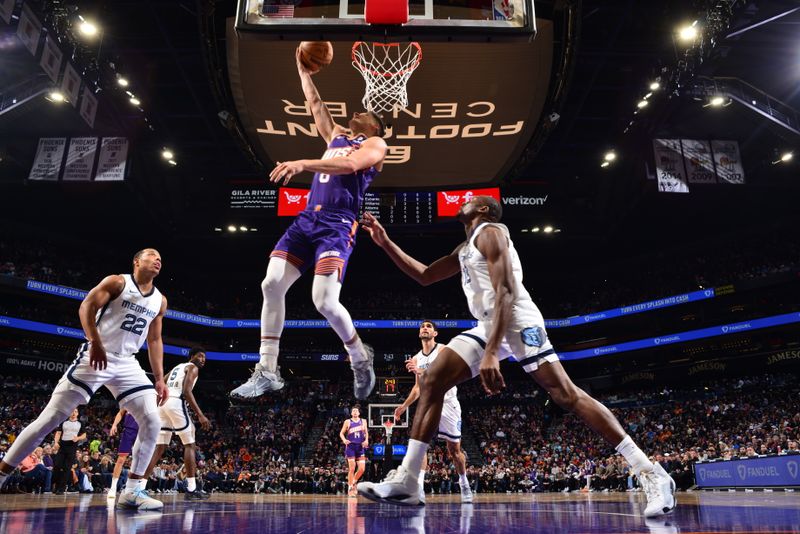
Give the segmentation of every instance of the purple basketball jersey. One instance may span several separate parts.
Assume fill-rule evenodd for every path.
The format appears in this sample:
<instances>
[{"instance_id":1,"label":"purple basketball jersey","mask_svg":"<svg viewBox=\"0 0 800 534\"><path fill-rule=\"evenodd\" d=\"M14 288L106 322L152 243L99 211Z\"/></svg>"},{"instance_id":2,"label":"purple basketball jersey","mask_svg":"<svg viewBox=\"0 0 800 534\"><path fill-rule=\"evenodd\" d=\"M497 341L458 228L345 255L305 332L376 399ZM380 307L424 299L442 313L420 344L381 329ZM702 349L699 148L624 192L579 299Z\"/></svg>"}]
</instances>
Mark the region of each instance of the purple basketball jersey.
<instances>
[{"instance_id":1,"label":"purple basketball jersey","mask_svg":"<svg viewBox=\"0 0 800 534\"><path fill-rule=\"evenodd\" d=\"M374 166L348 175L333 175L321 173L316 173L312 182L307 210L316 211L327 209L332 210L345 210L351 213L354 217L359 214L364 195L371 182L378 175L378 170ZM322 159L329 159L346 156L358 149L367 138L363 134L351 139L344 135L339 135L331 140Z\"/></svg>"},{"instance_id":2,"label":"purple basketball jersey","mask_svg":"<svg viewBox=\"0 0 800 534\"><path fill-rule=\"evenodd\" d=\"M360 444L364 442L365 436L364 421L360 419L357 423L351 419L349 421L349 428L347 434L347 439L352 443L356 443Z\"/></svg>"}]
</instances>

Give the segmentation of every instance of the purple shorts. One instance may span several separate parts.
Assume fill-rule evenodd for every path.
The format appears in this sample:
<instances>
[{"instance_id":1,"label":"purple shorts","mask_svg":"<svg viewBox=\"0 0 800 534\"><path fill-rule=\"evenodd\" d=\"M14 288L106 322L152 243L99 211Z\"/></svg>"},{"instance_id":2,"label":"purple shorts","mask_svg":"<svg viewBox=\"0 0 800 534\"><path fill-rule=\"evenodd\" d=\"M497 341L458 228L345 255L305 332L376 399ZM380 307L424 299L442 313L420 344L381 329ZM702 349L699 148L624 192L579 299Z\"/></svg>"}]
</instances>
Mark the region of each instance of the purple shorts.
<instances>
[{"instance_id":1,"label":"purple shorts","mask_svg":"<svg viewBox=\"0 0 800 534\"><path fill-rule=\"evenodd\" d=\"M120 437L120 441L118 449L118 453L123 454L130 454L131 452L138 433L138 429L124 428L122 432Z\"/></svg>"},{"instance_id":2,"label":"purple shorts","mask_svg":"<svg viewBox=\"0 0 800 534\"><path fill-rule=\"evenodd\" d=\"M315 274L326 275L336 272L342 282L349 257L353 249L358 225L353 214L345 210L328 210L314 211L306 210L299 213L276 245L270 256L284 259L303 273L311 264L315 265Z\"/></svg>"},{"instance_id":3,"label":"purple shorts","mask_svg":"<svg viewBox=\"0 0 800 534\"><path fill-rule=\"evenodd\" d=\"M365 452L363 447L361 443L351 443L347 445L346 444L345 455L347 459L361 459L365 457Z\"/></svg>"}]
</instances>

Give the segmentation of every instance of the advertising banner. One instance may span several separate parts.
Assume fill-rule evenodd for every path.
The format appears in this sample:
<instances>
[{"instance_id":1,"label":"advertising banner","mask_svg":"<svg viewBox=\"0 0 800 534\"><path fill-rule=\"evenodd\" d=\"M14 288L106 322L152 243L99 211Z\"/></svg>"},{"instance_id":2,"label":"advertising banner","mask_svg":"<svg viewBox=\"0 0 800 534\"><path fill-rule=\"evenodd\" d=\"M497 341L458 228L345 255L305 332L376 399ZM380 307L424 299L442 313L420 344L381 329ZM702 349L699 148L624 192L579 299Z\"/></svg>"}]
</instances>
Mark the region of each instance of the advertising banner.
<instances>
[{"instance_id":1,"label":"advertising banner","mask_svg":"<svg viewBox=\"0 0 800 534\"><path fill-rule=\"evenodd\" d=\"M798 469L800 465L800 455L787 455L724 461L695 463L695 479L698 487L759 487L782 486L800 486L800 481Z\"/></svg>"}]
</instances>

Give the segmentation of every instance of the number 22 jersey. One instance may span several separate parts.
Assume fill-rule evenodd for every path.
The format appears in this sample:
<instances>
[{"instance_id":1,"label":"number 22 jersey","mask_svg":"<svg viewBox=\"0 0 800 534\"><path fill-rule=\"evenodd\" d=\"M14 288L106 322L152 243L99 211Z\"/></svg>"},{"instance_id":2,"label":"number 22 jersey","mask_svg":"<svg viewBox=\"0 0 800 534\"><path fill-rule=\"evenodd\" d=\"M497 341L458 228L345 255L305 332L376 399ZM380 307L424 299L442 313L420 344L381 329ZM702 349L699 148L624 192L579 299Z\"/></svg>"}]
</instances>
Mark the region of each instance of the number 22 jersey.
<instances>
[{"instance_id":1,"label":"number 22 jersey","mask_svg":"<svg viewBox=\"0 0 800 534\"><path fill-rule=\"evenodd\" d=\"M106 352L121 355L131 355L138 352L146 340L150 324L160 311L162 303L162 294L155 286L146 294L141 292L132 275L124 274L125 284L121 294L107 303L96 315L96 325Z\"/></svg>"}]
</instances>

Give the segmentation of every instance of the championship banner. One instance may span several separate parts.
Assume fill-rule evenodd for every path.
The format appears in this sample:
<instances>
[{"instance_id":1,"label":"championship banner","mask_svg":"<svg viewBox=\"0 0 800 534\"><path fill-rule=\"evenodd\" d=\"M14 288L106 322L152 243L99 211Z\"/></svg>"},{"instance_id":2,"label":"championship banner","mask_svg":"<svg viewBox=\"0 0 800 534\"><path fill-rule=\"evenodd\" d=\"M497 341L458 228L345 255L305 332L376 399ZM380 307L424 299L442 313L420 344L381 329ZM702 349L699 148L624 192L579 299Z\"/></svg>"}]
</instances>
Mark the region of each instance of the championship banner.
<instances>
[{"instance_id":1,"label":"championship banner","mask_svg":"<svg viewBox=\"0 0 800 534\"><path fill-rule=\"evenodd\" d=\"M45 39L40 65L44 71L53 82L57 82L60 71L63 58L63 54L55 40L49 35Z\"/></svg>"},{"instance_id":2,"label":"championship banner","mask_svg":"<svg viewBox=\"0 0 800 534\"><path fill-rule=\"evenodd\" d=\"M13 12L15 5L15 0L0 0L0 17L6 24L10 24Z\"/></svg>"},{"instance_id":3,"label":"championship banner","mask_svg":"<svg viewBox=\"0 0 800 534\"><path fill-rule=\"evenodd\" d=\"M745 184L744 171L739 150L739 146L737 141L726 141L714 140L711 142L718 179L720 183L741 184Z\"/></svg>"},{"instance_id":4,"label":"championship banner","mask_svg":"<svg viewBox=\"0 0 800 534\"><path fill-rule=\"evenodd\" d=\"M103 138L101 142L100 153L95 181L124 181L125 176L128 148L128 139L123 137L110 137Z\"/></svg>"},{"instance_id":5,"label":"championship banner","mask_svg":"<svg viewBox=\"0 0 800 534\"><path fill-rule=\"evenodd\" d=\"M94 170L95 158L98 139L94 137L78 137L70 139L70 144L67 152L67 156L62 179L65 181L90 181Z\"/></svg>"},{"instance_id":6,"label":"championship banner","mask_svg":"<svg viewBox=\"0 0 800 534\"><path fill-rule=\"evenodd\" d=\"M687 179L682 156L680 140L674 139L654 139L653 142L657 175L658 187L658 192L681 193L688 193Z\"/></svg>"},{"instance_id":7,"label":"championship banner","mask_svg":"<svg viewBox=\"0 0 800 534\"><path fill-rule=\"evenodd\" d=\"M685 167L688 177L688 183L693 184L716 184L714 164L709 141L700 140L689 140L683 139L681 142Z\"/></svg>"},{"instance_id":8,"label":"championship banner","mask_svg":"<svg viewBox=\"0 0 800 534\"><path fill-rule=\"evenodd\" d=\"M61 86L61 89L67 99L72 105L73 107L77 107L77 103L79 95L79 91L81 83L81 77L70 62L67 62Z\"/></svg>"},{"instance_id":9,"label":"championship banner","mask_svg":"<svg viewBox=\"0 0 800 534\"><path fill-rule=\"evenodd\" d=\"M37 52L41 34L42 26L38 19L33 13L26 3L22 9L17 30L17 36L30 53L35 56Z\"/></svg>"},{"instance_id":10,"label":"championship banner","mask_svg":"<svg viewBox=\"0 0 800 534\"><path fill-rule=\"evenodd\" d=\"M91 128L94 128L94 124L97 111L97 99L88 87L84 87L80 110L80 115ZM65 73L65 80L66 78L66 71ZM69 66L67 70L69 72Z\"/></svg>"},{"instance_id":11,"label":"championship banner","mask_svg":"<svg viewBox=\"0 0 800 534\"><path fill-rule=\"evenodd\" d=\"M57 180L61 171L62 163L66 142L66 138L40 138L36 154L28 180L44 180L53 181Z\"/></svg>"}]
</instances>

